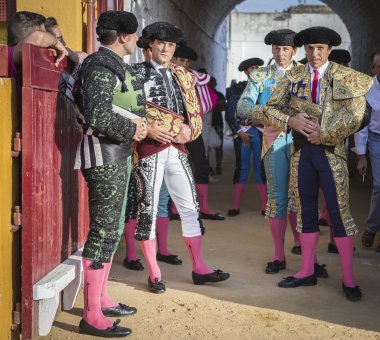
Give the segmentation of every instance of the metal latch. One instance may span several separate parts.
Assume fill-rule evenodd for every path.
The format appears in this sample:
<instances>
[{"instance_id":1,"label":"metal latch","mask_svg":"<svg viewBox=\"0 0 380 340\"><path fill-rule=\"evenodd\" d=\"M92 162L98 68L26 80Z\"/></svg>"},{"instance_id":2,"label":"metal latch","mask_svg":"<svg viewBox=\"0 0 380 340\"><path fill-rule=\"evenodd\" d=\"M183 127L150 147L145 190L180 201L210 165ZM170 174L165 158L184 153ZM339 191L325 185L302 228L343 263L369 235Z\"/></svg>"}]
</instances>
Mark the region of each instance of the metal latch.
<instances>
[{"instance_id":1,"label":"metal latch","mask_svg":"<svg viewBox=\"0 0 380 340\"><path fill-rule=\"evenodd\" d=\"M21 208L20 206L16 206L13 215L13 224L11 224L10 229L11 232L17 232L20 228L22 223L22 219Z\"/></svg>"},{"instance_id":2,"label":"metal latch","mask_svg":"<svg viewBox=\"0 0 380 340\"><path fill-rule=\"evenodd\" d=\"M13 148L11 151L11 156L12 158L16 158L18 157L20 153L22 148L21 143L21 133L16 131L15 136L13 139Z\"/></svg>"},{"instance_id":3,"label":"metal latch","mask_svg":"<svg viewBox=\"0 0 380 340\"><path fill-rule=\"evenodd\" d=\"M13 322L11 326L11 330L14 331L16 331L21 324L21 303L16 303L16 310L13 311Z\"/></svg>"}]
</instances>

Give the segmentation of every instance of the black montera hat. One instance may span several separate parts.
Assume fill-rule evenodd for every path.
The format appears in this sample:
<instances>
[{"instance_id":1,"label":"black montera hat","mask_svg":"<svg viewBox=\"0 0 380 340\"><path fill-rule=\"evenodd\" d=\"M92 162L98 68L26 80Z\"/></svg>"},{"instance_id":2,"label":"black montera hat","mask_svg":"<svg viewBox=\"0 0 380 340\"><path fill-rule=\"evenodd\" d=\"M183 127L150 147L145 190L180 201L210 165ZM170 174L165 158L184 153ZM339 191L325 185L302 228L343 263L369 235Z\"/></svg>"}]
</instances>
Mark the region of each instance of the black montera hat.
<instances>
[{"instance_id":1,"label":"black montera hat","mask_svg":"<svg viewBox=\"0 0 380 340\"><path fill-rule=\"evenodd\" d=\"M115 30L122 33L131 34L136 32L138 25L137 19L134 14L129 12L123 11L106 11L101 14L98 20L97 27L97 33L99 32L99 28L107 29L111 30Z\"/></svg>"},{"instance_id":2,"label":"black montera hat","mask_svg":"<svg viewBox=\"0 0 380 340\"><path fill-rule=\"evenodd\" d=\"M139 48L145 49L149 48L149 41L143 37L141 36L140 36L137 42L138 43L136 43Z\"/></svg>"},{"instance_id":3,"label":"black montera hat","mask_svg":"<svg viewBox=\"0 0 380 340\"><path fill-rule=\"evenodd\" d=\"M262 59L258 58L251 58L246 60L245 60L240 63L238 67L239 72L240 71L244 71L248 69L249 67L254 66L261 66L265 63L264 62Z\"/></svg>"},{"instance_id":4,"label":"black montera hat","mask_svg":"<svg viewBox=\"0 0 380 340\"><path fill-rule=\"evenodd\" d=\"M351 61L351 57L350 52L344 49L335 49L333 50L332 50L328 58L329 60L334 62L347 64Z\"/></svg>"},{"instance_id":5,"label":"black montera hat","mask_svg":"<svg viewBox=\"0 0 380 340\"><path fill-rule=\"evenodd\" d=\"M279 30L275 30L270 32L265 36L264 40L265 44L269 45L290 46L295 46L294 41L294 37L296 36L296 32L293 31L289 29L281 29Z\"/></svg>"},{"instance_id":6,"label":"black montera hat","mask_svg":"<svg viewBox=\"0 0 380 340\"><path fill-rule=\"evenodd\" d=\"M176 58L183 58L195 61L198 57L197 53L191 48L186 46L178 46L175 51L174 56Z\"/></svg>"},{"instance_id":7,"label":"black montera hat","mask_svg":"<svg viewBox=\"0 0 380 340\"><path fill-rule=\"evenodd\" d=\"M311 27L301 31L297 34L294 40L296 45L300 46L308 44L325 44L335 46L341 45L341 36L335 31L331 29L326 27L317 26L315 27Z\"/></svg>"},{"instance_id":8,"label":"black montera hat","mask_svg":"<svg viewBox=\"0 0 380 340\"><path fill-rule=\"evenodd\" d=\"M150 41L155 40L155 39L164 41L173 42L180 46L186 45L186 39L184 34L181 29L174 25L166 22L156 22L149 25L144 28L142 32L142 37Z\"/></svg>"}]
</instances>

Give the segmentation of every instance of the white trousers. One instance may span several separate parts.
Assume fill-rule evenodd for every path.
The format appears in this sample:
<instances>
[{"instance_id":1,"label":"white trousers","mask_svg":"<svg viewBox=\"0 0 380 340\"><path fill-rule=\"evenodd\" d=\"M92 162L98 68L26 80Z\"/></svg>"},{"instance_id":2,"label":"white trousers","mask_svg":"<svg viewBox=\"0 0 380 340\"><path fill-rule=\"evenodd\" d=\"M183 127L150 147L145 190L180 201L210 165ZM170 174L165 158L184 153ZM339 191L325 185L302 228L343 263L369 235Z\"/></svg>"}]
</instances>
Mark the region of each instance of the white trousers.
<instances>
[{"instance_id":1,"label":"white trousers","mask_svg":"<svg viewBox=\"0 0 380 340\"><path fill-rule=\"evenodd\" d=\"M154 239L156 236L156 216L158 207L160 190L164 178L171 197L176 206L182 221L182 232L184 237L193 237L201 235L199 216L199 209L194 182L193 175L186 155L179 151L175 147L171 146L153 155L139 160L135 167L135 177L137 189L137 221L136 240L143 240Z\"/></svg>"}]
</instances>

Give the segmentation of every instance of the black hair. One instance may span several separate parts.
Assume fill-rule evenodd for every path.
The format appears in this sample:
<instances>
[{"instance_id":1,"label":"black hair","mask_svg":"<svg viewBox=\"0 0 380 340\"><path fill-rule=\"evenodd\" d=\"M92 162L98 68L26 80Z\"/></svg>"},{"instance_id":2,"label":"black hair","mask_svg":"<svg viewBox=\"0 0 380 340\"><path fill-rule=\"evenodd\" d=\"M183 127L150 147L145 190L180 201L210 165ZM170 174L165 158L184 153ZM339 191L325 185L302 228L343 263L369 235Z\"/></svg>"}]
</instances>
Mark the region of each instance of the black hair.
<instances>
[{"instance_id":1,"label":"black hair","mask_svg":"<svg viewBox=\"0 0 380 340\"><path fill-rule=\"evenodd\" d=\"M371 64L373 64L375 56L378 55L380 55L380 49L376 49L376 50L372 52L370 56L370 60Z\"/></svg>"},{"instance_id":2,"label":"black hair","mask_svg":"<svg viewBox=\"0 0 380 340\"><path fill-rule=\"evenodd\" d=\"M26 11L17 12L9 21L7 27L8 41L8 45L12 46L16 45L25 38L31 33L38 30L39 28L46 20L44 16L37 13L29 12Z\"/></svg>"},{"instance_id":3,"label":"black hair","mask_svg":"<svg viewBox=\"0 0 380 340\"><path fill-rule=\"evenodd\" d=\"M52 28L56 26L58 26L58 24L57 20L53 17L49 17L45 20L44 25L47 32L48 30L48 32L53 34L53 32Z\"/></svg>"},{"instance_id":4,"label":"black hair","mask_svg":"<svg viewBox=\"0 0 380 340\"><path fill-rule=\"evenodd\" d=\"M121 32L114 30L102 28L103 27L98 26L96 29L96 32L98 36L98 41L102 44L106 46L113 44L121 34Z\"/></svg>"}]
</instances>

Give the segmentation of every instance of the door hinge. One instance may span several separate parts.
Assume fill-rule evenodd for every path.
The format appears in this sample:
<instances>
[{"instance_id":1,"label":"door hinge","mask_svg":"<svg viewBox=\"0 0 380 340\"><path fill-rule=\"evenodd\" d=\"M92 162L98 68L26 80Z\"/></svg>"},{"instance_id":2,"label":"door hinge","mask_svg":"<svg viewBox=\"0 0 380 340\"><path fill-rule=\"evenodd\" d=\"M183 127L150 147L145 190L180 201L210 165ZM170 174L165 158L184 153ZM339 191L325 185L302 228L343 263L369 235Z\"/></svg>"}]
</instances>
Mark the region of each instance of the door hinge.
<instances>
[{"instance_id":1,"label":"door hinge","mask_svg":"<svg viewBox=\"0 0 380 340\"><path fill-rule=\"evenodd\" d=\"M12 144L13 149L11 151L11 157L13 158L17 158L19 155L22 149L21 137L21 133L16 131L15 136L13 139L13 146Z\"/></svg>"},{"instance_id":2,"label":"door hinge","mask_svg":"<svg viewBox=\"0 0 380 340\"><path fill-rule=\"evenodd\" d=\"M22 219L21 208L20 206L15 206L13 216L13 224L11 224L10 229L11 232L17 232L20 228L22 223Z\"/></svg>"},{"instance_id":3,"label":"door hinge","mask_svg":"<svg viewBox=\"0 0 380 340\"><path fill-rule=\"evenodd\" d=\"M12 323L11 328L12 331L16 331L21 324L21 303L16 303L16 308L13 312L13 319Z\"/></svg>"}]
</instances>

